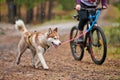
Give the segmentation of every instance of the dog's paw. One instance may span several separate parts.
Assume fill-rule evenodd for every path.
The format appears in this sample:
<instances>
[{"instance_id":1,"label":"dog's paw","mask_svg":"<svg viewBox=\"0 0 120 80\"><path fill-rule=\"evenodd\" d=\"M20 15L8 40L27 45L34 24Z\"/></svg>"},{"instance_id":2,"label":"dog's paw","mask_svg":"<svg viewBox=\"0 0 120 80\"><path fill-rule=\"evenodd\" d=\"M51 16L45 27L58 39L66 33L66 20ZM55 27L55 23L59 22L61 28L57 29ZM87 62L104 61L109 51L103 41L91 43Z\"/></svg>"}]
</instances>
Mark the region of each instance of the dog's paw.
<instances>
[{"instance_id":1,"label":"dog's paw","mask_svg":"<svg viewBox=\"0 0 120 80\"><path fill-rule=\"evenodd\" d=\"M50 68L47 66L42 68L44 68L44 70L48 70Z\"/></svg>"},{"instance_id":2,"label":"dog's paw","mask_svg":"<svg viewBox=\"0 0 120 80\"><path fill-rule=\"evenodd\" d=\"M16 65L20 65L18 64L21 62L17 61L15 63Z\"/></svg>"},{"instance_id":3,"label":"dog's paw","mask_svg":"<svg viewBox=\"0 0 120 80\"><path fill-rule=\"evenodd\" d=\"M33 66L37 69L38 69L38 66L36 65Z\"/></svg>"}]
</instances>

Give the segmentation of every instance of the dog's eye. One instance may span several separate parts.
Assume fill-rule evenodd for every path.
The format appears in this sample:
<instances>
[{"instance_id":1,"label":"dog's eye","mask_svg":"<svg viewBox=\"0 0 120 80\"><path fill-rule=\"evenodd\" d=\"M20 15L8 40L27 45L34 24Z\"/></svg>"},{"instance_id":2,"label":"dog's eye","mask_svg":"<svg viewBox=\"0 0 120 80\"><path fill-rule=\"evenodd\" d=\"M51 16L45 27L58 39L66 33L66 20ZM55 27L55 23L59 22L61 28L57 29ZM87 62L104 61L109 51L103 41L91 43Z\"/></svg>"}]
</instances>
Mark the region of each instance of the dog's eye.
<instances>
[{"instance_id":1,"label":"dog's eye","mask_svg":"<svg viewBox=\"0 0 120 80\"><path fill-rule=\"evenodd\" d=\"M55 37L54 39L56 39Z\"/></svg>"},{"instance_id":2,"label":"dog's eye","mask_svg":"<svg viewBox=\"0 0 120 80\"><path fill-rule=\"evenodd\" d=\"M57 39L55 36L54 39Z\"/></svg>"}]
</instances>

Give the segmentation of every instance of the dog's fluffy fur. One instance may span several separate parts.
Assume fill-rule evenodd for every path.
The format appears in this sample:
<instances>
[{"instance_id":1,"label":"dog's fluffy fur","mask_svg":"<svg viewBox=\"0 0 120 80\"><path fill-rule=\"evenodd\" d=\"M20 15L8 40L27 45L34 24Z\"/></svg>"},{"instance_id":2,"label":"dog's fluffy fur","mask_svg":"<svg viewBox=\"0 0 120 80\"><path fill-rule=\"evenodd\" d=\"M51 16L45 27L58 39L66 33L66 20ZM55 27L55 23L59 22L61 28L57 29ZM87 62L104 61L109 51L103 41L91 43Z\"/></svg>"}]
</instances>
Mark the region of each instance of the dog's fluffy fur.
<instances>
[{"instance_id":1,"label":"dog's fluffy fur","mask_svg":"<svg viewBox=\"0 0 120 80\"><path fill-rule=\"evenodd\" d=\"M49 68L46 63L44 58L43 55L49 47L53 45L55 47L60 45L61 43L61 41L59 39L58 31L56 27L54 30L51 30L51 28L48 29L48 32L43 33L43 34L39 32L31 32L27 30L23 21L21 20L17 20L15 24L16 29L22 33L22 36L20 41L18 45L18 54L16 62L18 64L20 63L20 59L25 50L28 48L32 51L32 64L33 64L35 68L39 68L38 67L39 62L41 62L44 69L49 69ZM35 64L34 58L37 53L38 59Z\"/></svg>"}]
</instances>

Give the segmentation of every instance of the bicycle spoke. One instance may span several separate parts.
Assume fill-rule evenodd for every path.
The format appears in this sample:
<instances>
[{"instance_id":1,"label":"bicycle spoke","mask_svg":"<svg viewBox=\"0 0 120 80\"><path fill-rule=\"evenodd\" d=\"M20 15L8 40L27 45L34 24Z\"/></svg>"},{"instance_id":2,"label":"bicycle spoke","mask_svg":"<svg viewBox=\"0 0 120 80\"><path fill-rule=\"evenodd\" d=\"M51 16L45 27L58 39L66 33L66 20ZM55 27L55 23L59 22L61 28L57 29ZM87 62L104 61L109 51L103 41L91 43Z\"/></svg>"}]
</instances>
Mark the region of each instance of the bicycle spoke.
<instances>
[{"instance_id":1,"label":"bicycle spoke","mask_svg":"<svg viewBox=\"0 0 120 80\"><path fill-rule=\"evenodd\" d=\"M81 48L81 45L76 44L76 39L75 38L77 37L78 33L78 31L76 27L73 27L72 30L71 28L70 39L74 39L74 40L70 42L71 50L73 56L75 60L81 60L83 57L84 50L82 46Z\"/></svg>"},{"instance_id":2,"label":"bicycle spoke","mask_svg":"<svg viewBox=\"0 0 120 80\"><path fill-rule=\"evenodd\" d=\"M90 47L90 51L92 59L95 63L100 65L101 64L103 63L106 57L107 46L106 43L106 39L104 34L100 27L95 27L92 32L92 46Z\"/></svg>"}]
</instances>

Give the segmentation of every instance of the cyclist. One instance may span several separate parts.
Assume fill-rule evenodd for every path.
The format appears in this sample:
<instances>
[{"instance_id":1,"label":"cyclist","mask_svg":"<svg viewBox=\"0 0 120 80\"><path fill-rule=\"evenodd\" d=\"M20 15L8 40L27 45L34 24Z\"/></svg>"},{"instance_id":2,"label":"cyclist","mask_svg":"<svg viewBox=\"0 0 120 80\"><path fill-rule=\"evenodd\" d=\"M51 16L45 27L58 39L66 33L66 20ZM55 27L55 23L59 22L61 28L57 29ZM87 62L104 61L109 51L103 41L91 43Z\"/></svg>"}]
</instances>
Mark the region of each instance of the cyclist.
<instances>
[{"instance_id":1,"label":"cyclist","mask_svg":"<svg viewBox=\"0 0 120 80\"><path fill-rule=\"evenodd\" d=\"M83 32L84 27L88 20L87 11L83 10L80 9L83 8L96 8L100 2L100 0L76 0L76 10L78 10L79 16L79 22L78 26L79 32L78 30L78 35L82 34ZM107 8L106 1L107 0L101 0L102 8L105 9ZM84 41L84 37L82 35L81 37L77 39L77 43L80 43ZM94 12L93 12L91 13L96 13Z\"/></svg>"}]
</instances>

